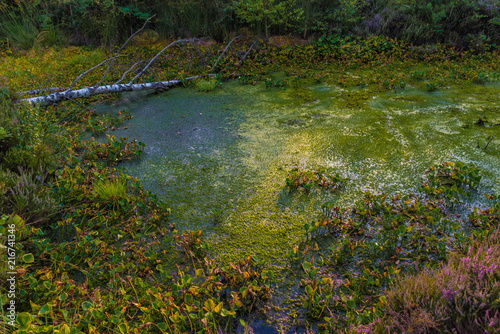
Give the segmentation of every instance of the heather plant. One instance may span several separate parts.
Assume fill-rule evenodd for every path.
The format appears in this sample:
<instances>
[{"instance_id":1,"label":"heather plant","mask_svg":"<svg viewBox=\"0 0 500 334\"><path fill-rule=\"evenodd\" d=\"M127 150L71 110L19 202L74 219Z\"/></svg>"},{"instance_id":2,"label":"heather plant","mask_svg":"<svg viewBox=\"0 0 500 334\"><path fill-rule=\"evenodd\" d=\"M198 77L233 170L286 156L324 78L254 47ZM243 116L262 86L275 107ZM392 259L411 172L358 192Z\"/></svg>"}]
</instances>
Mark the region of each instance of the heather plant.
<instances>
[{"instance_id":1,"label":"heather plant","mask_svg":"<svg viewBox=\"0 0 500 334\"><path fill-rule=\"evenodd\" d=\"M16 179L15 183L10 189L10 198L9 205L13 213L23 217L26 222L31 224L38 223L40 224L49 221L51 216L58 212L58 204L53 197L48 182L48 173L41 170L36 173L20 169L19 175Z\"/></svg>"},{"instance_id":2,"label":"heather plant","mask_svg":"<svg viewBox=\"0 0 500 334\"><path fill-rule=\"evenodd\" d=\"M14 173L8 169L4 168L0 164L0 214L7 214L9 210L7 203L9 200L11 187L15 185L18 178L17 174Z\"/></svg>"},{"instance_id":3,"label":"heather plant","mask_svg":"<svg viewBox=\"0 0 500 334\"><path fill-rule=\"evenodd\" d=\"M472 242L466 255L450 254L448 263L438 270L426 269L415 275L406 276L386 292L387 306L385 316L377 322L377 328L392 332L406 331L409 327L416 333L435 331L466 333L494 333L500 329L500 315L498 311L498 299L500 295L499 266L500 256L499 235L498 228L492 235L482 240L478 239Z\"/></svg>"}]
</instances>

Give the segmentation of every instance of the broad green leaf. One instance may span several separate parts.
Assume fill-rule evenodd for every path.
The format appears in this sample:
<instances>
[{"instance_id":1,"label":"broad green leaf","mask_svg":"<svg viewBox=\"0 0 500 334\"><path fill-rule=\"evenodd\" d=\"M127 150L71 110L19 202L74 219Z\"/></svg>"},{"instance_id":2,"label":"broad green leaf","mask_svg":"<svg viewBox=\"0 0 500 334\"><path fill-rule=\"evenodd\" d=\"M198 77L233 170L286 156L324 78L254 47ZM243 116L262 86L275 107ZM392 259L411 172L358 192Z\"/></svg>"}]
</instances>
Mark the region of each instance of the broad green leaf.
<instances>
[{"instance_id":1,"label":"broad green leaf","mask_svg":"<svg viewBox=\"0 0 500 334\"><path fill-rule=\"evenodd\" d=\"M29 253L24 255L23 256L22 258L25 263L30 263L34 262L34 258L33 254Z\"/></svg>"}]
</instances>

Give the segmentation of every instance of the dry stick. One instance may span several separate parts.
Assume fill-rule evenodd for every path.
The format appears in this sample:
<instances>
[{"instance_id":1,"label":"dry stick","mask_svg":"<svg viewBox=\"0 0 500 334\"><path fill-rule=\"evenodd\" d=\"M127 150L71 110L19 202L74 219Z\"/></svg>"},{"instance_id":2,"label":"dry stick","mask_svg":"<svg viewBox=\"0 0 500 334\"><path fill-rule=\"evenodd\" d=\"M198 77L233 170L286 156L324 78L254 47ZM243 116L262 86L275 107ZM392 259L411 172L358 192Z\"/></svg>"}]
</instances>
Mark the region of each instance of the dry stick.
<instances>
[{"instance_id":1,"label":"dry stick","mask_svg":"<svg viewBox=\"0 0 500 334\"><path fill-rule=\"evenodd\" d=\"M212 67L210 71L214 71L213 70L218 63L221 58L233 41L241 36L241 35L234 37L228 44L219 57L215 63Z\"/></svg>"},{"instance_id":2,"label":"dry stick","mask_svg":"<svg viewBox=\"0 0 500 334\"><path fill-rule=\"evenodd\" d=\"M249 49L245 54L241 60L239 62L240 66L241 65L249 53L252 49L253 47L257 42L258 41L254 41L254 42Z\"/></svg>"},{"instance_id":3,"label":"dry stick","mask_svg":"<svg viewBox=\"0 0 500 334\"><path fill-rule=\"evenodd\" d=\"M154 61L160 55L167 49L173 45L183 42L188 42L192 40L186 39L180 39L182 40L178 40L171 43L155 55L143 69L127 84L130 85L138 78L138 77L142 75L145 71Z\"/></svg>"},{"instance_id":4,"label":"dry stick","mask_svg":"<svg viewBox=\"0 0 500 334\"><path fill-rule=\"evenodd\" d=\"M106 76L108 72L109 71L118 55L122 50L128 43L132 38L144 29L146 25L152 18L156 16L157 15L153 15L146 20L141 28L131 35L120 48L116 53L109 64L105 72L99 81L94 87L95 88L99 86L102 82Z\"/></svg>"},{"instance_id":5,"label":"dry stick","mask_svg":"<svg viewBox=\"0 0 500 334\"><path fill-rule=\"evenodd\" d=\"M118 84L123 81L126 75L127 74L134 69L135 66L142 63L144 63L147 61L139 61L141 62L137 62L130 67L127 71L123 73L122 77L117 81L113 84Z\"/></svg>"}]
</instances>

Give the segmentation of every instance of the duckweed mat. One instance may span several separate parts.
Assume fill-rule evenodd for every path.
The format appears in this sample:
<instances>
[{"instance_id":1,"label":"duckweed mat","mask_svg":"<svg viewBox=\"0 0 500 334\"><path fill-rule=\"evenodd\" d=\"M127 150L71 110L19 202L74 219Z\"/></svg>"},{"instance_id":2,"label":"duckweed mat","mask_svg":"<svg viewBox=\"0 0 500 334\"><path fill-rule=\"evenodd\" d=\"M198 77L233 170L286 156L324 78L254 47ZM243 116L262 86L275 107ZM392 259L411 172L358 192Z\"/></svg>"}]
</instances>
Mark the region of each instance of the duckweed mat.
<instances>
[{"instance_id":1,"label":"duckweed mat","mask_svg":"<svg viewBox=\"0 0 500 334\"><path fill-rule=\"evenodd\" d=\"M236 260L252 254L265 259L270 265L285 266L285 254L302 238L304 225L317 218L323 203L328 202L341 206L352 204L366 192L417 192L421 177L428 166L451 160L479 166L484 178L481 186L488 187L496 194L500 189L500 116L500 84L460 86L430 92L411 88L387 92L381 92L360 88L344 89L328 82L284 89L247 85L231 82L211 93L200 93L192 89L176 88L163 93L147 95L129 93L119 104L98 107L98 113L128 109L134 117L126 127L113 132L117 136L127 136L146 143L145 151L140 161L120 165L130 175L138 178L144 186L168 202L172 210L171 220L178 230L203 230L206 240L211 246L211 256L224 262ZM285 185L286 172L295 167L308 168L323 168L349 179L345 186L333 192L321 190L289 192ZM473 205L481 206L479 199Z\"/></svg>"}]
</instances>

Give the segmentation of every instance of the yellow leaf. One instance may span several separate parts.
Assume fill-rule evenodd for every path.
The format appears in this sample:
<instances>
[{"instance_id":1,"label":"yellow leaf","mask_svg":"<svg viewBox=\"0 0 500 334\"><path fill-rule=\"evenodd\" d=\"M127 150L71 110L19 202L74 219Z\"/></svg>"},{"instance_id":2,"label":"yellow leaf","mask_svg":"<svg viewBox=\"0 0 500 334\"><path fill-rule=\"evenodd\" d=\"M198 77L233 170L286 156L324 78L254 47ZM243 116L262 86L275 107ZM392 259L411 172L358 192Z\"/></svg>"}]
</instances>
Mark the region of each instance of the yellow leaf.
<instances>
[{"instance_id":1,"label":"yellow leaf","mask_svg":"<svg viewBox=\"0 0 500 334\"><path fill-rule=\"evenodd\" d=\"M220 313L222 309L223 304L221 301L214 309L213 311L216 313Z\"/></svg>"}]
</instances>

